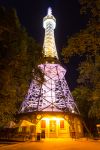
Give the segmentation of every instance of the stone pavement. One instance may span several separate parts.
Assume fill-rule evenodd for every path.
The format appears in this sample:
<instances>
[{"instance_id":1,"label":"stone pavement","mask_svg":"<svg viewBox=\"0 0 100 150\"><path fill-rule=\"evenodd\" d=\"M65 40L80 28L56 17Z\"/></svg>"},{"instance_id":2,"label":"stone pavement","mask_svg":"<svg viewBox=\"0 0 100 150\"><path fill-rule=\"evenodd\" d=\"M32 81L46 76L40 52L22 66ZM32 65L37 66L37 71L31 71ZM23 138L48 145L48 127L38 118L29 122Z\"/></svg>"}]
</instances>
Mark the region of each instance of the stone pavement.
<instances>
[{"instance_id":1,"label":"stone pavement","mask_svg":"<svg viewBox=\"0 0 100 150\"><path fill-rule=\"evenodd\" d=\"M22 142L11 144L0 144L0 150L100 150L100 142L99 140L95 140L89 139L88 140L84 138L82 139L67 139L69 138L63 139L59 138L55 139L51 138L52 139L47 139L39 141L34 141L36 142L30 141L26 142Z\"/></svg>"}]
</instances>

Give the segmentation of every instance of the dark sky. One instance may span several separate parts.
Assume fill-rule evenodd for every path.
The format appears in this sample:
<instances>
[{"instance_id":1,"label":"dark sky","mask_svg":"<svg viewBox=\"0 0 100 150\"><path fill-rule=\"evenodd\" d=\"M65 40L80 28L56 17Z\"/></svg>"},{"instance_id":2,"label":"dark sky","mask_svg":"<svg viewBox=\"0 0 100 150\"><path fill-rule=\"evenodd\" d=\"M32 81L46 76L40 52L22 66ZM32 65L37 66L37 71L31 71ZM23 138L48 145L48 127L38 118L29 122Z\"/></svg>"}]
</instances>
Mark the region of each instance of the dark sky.
<instances>
[{"instance_id":1,"label":"dark sky","mask_svg":"<svg viewBox=\"0 0 100 150\"><path fill-rule=\"evenodd\" d=\"M36 41L42 45L43 44L44 36L44 30L42 24L44 15L45 17L47 13L47 8L50 6L52 8L52 12L56 19L56 23L57 23L55 31L55 36L57 49L60 54L62 48L66 45L68 36L70 36L77 32L79 32L79 30L85 26L86 22L86 18L81 16L80 15L80 6L78 0L0 0L0 5L2 5L8 7L14 7L16 10L20 20L21 24L25 27L27 31ZM75 70L77 66L77 64L76 60L72 60L72 62L67 66L68 70L67 80L71 89L73 89L76 85L76 81L75 81L77 77L77 73L75 73Z\"/></svg>"}]
</instances>

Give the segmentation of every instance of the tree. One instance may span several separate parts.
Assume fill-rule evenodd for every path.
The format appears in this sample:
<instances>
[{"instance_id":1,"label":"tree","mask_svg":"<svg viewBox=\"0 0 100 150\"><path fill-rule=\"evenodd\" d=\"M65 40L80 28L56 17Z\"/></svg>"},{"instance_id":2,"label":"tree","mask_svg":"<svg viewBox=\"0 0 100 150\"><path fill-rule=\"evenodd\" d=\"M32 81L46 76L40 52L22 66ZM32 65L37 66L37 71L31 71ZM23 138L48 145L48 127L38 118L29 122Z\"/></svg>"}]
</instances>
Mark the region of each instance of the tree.
<instances>
[{"instance_id":1,"label":"tree","mask_svg":"<svg viewBox=\"0 0 100 150\"><path fill-rule=\"evenodd\" d=\"M38 68L37 65L41 63L43 59L42 54L42 49L35 41L32 37L28 36L27 32L26 31L21 25L18 18L15 10L13 9L6 9L2 7L0 9L0 77L0 105L0 121L1 125L2 125L10 120L16 119L15 118L15 116L18 111L20 104L22 101L26 93L31 79L37 77L38 80L42 82L43 77L41 72ZM34 70L34 75L32 72L33 68Z\"/></svg>"},{"instance_id":2,"label":"tree","mask_svg":"<svg viewBox=\"0 0 100 150\"><path fill-rule=\"evenodd\" d=\"M77 33L70 38L68 40L67 44L68 46L62 50L62 55L63 55L65 60L69 62L70 58L77 56L81 59L80 64L78 69L79 75L77 82L78 82L78 86L74 91L75 97L78 102L79 103L83 103L79 105L81 111L82 108L82 112L81 112L84 116L84 112L86 104L90 102L90 107L86 108L89 110L85 113L90 117L95 118L95 117L100 119L100 80L99 82L100 76L99 72L100 66L100 57L99 53L100 45L100 24L99 26L100 20L100 1L98 0L80 0L80 5L82 6L81 11L82 16L84 13L89 16L89 20L87 24L86 28L82 29L79 33ZM86 91L88 91L90 96L87 96L89 95L85 93L85 96L79 95L79 97L75 96L76 95L84 93ZM80 106L83 104L83 108Z\"/></svg>"}]
</instances>

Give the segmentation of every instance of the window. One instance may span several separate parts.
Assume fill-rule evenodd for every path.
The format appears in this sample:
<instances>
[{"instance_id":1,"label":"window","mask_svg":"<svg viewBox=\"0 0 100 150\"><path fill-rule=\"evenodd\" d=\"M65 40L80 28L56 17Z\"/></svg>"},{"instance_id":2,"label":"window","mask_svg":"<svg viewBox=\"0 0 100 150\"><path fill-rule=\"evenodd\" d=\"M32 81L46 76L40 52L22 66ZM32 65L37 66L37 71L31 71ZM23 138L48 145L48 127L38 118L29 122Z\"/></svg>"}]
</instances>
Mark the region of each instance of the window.
<instances>
[{"instance_id":1,"label":"window","mask_svg":"<svg viewBox=\"0 0 100 150\"><path fill-rule=\"evenodd\" d=\"M60 127L61 129L64 128L64 120L60 120Z\"/></svg>"},{"instance_id":2,"label":"window","mask_svg":"<svg viewBox=\"0 0 100 150\"><path fill-rule=\"evenodd\" d=\"M30 132L33 133L35 132L35 128L32 124L30 127Z\"/></svg>"},{"instance_id":3,"label":"window","mask_svg":"<svg viewBox=\"0 0 100 150\"><path fill-rule=\"evenodd\" d=\"M25 133L26 133L27 127L26 126L22 126L22 132Z\"/></svg>"},{"instance_id":4,"label":"window","mask_svg":"<svg viewBox=\"0 0 100 150\"><path fill-rule=\"evenodd\" d=\"M45 120L41 120L41 128L46 128L46 121Z\"/></svg>"}]
</instances>

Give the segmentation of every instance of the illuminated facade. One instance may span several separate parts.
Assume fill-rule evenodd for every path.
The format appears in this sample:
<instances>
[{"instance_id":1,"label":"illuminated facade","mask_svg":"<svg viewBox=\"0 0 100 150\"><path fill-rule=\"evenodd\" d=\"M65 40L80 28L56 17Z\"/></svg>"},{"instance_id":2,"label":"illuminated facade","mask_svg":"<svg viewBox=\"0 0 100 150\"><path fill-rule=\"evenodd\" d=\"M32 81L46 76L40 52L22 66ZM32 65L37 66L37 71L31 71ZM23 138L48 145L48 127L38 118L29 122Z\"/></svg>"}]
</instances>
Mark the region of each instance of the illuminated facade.
<instances>
[{"instance_id":1,"label":"illuminated facade","mask_svg":"<svg viewBox=\"0 0 100 150\"><path fill-rule=\"evenodd\" d=\"M43 26L45 30L45 34L43 47L45 60L45 63L38 66L42 71L44 74L44 83L41 85L35 80L32 81L26 97L21 106L20 113L32 113L36 114L35 116L36 120L35 120L37 125L36 130L37 134L39 132L45 131L45 136L48 137L70 137L70 131L74 130L80 133L81 134L82 133L80 120L76 117L71 117L67 114L71 114L72 116L76 115L75 116L79 115L79 112L77 107L72 96L66 81L65 79L65 75L66 71L60 64L56 48L55 40L54 35L54 30L56 26L56 20L54 16L52 15L52 11L50 7L48 10L47 16L43 18Z\"/></svg>"}]
</instances>

